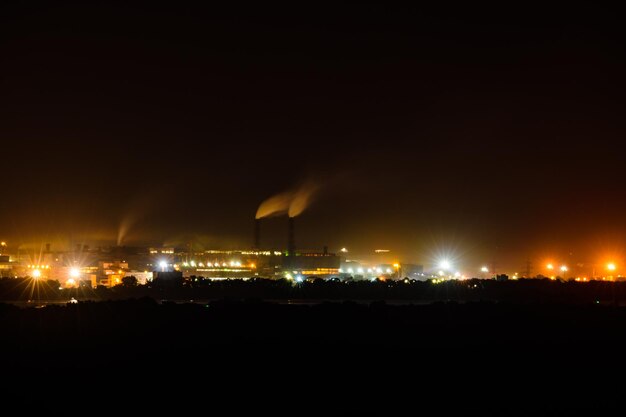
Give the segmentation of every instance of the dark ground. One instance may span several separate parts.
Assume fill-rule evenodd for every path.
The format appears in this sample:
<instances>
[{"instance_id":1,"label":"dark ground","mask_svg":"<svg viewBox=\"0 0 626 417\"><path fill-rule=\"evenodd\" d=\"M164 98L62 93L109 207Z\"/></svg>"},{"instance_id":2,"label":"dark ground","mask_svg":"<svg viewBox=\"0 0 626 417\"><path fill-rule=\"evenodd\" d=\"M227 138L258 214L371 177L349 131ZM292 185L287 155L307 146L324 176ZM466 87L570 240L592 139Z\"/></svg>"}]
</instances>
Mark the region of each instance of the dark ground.
<instances>
[{"instance_id":1,"label":"dark ground","mask_svg":"<svg viewBox=\"0 0 626 417\"><path fill-rule=\"evenodd\" d=\"M209 304L162 303L146 298L122 301L96 302L22 309L6 304L0 305L0 330L6 377L37 388L43 394L57 384L73 392L85 392L86 398L106 398L108 406L124 398L148 398L149 405L162 404L180 411L191 404L202 404L208 411L224 404L236 415L251 406L254 410L282 410L299 414L329 415L372 412L384 416L411 409L410 414L432 414L448 410L490 412L502 415L536 415L545 412L558 413L584 408L619 405L622 359L626 346L626 309L614 306L478 302L391 306L382 301L365 304L342 302L307 305L276 304L257 301L216 301Z\"/></svg>"}]
</instances>

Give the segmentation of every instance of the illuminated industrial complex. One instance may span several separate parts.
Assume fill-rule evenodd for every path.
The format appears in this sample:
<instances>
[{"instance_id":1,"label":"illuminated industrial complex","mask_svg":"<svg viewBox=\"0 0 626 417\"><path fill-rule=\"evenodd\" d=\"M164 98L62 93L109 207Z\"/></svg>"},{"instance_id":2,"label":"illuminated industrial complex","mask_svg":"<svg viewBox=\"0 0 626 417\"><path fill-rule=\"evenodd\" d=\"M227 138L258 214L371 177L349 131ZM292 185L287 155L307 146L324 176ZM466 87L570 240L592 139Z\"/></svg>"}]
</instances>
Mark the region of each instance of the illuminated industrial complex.
<instances>
[{"instance_id":1,"label":"illuminated industrial complex","mask_svg":"<svg viewBox=\"0 0 626 417\"><path fill-rule=\"evenodd\" d=\"M296 218L306 207L315 187L308 185L298 190L277 195L260 204L254 223L253 243L250 247L239 249L194 249L191 241L185 248L170 246L105 246L93 247L83 244L75 245L71 250L54 248L47 242L38 250L15 247L4 241L0 242L0 278L30 277L34 279L57 280L62 287L113 287L122 284L127 277L134 277L139 284L145 284L160 276L187 279L201 278L212 280L262 278L291 280L297 282L314 279L367 280L431 280L435 283L451 279L487 278L506 279L531 278L569 279L580 282L596 280L614 281L622 280L617 260L610 258L597 263L577 263L573 265L542 258L538 272L532 273L529 260L523 273L514 272L507 275L496 272L494 264L470 267L458 265L455 259L443 256L430 260L428 270L419 264L402 262L386 249L374 249L370 254L352 257L347 248L340 248L334 253L325 246L319 250L299 250L296 246ZM261 237L263 218L278 214L289 214L286 244L283 250L264 248Z\"/></svg>"}]
</instances>

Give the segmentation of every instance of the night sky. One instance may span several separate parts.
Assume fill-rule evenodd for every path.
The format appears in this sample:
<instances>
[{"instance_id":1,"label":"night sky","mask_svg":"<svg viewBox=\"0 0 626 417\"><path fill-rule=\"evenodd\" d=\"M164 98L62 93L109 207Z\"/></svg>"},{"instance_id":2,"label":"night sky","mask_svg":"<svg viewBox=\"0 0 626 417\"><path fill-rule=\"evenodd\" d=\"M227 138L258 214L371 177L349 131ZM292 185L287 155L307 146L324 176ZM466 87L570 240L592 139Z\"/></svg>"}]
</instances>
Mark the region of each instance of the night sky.
<instances>
[{"instance_id":1,"label":"night sky","mask_svg":"<svg viewBox=\"0 0 626 417\"><path fill-rule=\"evenodd\" d=\"M357 255L380 248L391 249L399 260L429 264L438 254L447 253L469 267L496 259L502 267L521 268L527 257L589 262L609 253L617 257L626 246L626 209L624 163L624 39L621 19L615 11L591 6L568 10L399 7L359 4L303 7L183 5L177 1L166 7L147 2L144 6L61 5L38 6L30 2L1 6L0 120L2 192L0 207L0 238L16 244L43 241L116 243L121 225L129 226L120 243L180 244L191 239L207 247L250 246L256 209L265 198L312 182L320 188L312 204L297 220L297 247L314 249L347 247ZM264 244L280 247L286 244L286 217L267 219L262 228Z\"/></svg>"}]
</instances>

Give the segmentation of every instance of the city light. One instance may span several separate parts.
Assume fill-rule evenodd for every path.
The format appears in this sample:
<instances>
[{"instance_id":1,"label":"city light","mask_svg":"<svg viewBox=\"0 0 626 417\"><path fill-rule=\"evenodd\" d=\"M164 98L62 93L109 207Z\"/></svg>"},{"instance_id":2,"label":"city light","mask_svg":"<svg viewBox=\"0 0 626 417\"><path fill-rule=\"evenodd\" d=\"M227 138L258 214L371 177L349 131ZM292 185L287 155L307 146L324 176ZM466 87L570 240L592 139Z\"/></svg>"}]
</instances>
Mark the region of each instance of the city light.
<instances>
[{"instance_id":1,"label":"city light","mask_svg":"<svg viewBox=\"0 0 626 417\"><path fill-rule=\"evenodd\" d=\"M76 281L72 278L71 278L66 281L66 285L70 286L74 286L76 283Z\"/></svg>"},{"instance_id":2,"label":"city light","mask_svg":"<svg viewBox=\"0 0 626 417\"><path fill-rule=\"evenodd\" d=\"M446 270L450 269L451 265L451 264L447 259L443 259L445 260L440 261L439 266L441 269Z\"/></svg>"},{"instance_id":3,"label":"city light","mask_svg":"<svg viewBox=\"0 0 626 417\"><path fill-rule=\"evenodd\" d=\"M70 277L75 278L79 277L80 275L80 271L78 268L74 267L72 268L71 268L69 273ZM69 280L68 281L69 283Z\"/></svg>"},{"instance_id":4,"label":"city light","mask_svg":"<svg viewBox=\"0 0 626 417\"><path fill-rule=\"evenodd\" d=\"M547 269L549 270L553 270L554 268L553 264L549 263L546 266Z\"/></svg>"},{"instance_id":5,"label":"city light","mask_svg":"<svg viewBox=\"0 0 626 417\"><path fill-rule=\"evenodd\" d=\"M568 270L567 266L563 265L560 268L561 271L564 272L568 271Z\"/></svg>"},{"instance_id":6,"label":"city light","mask_svg":"<svg viewBox=\"0 0 626 417\"><path fill-rule=\"evenodd\" d=\"M40 278L41 276L41 271L39 269L35 269L34 271L33 269L33 277L36 278Z\"/></svg>"},{"instance_id":7,"label":"city light","mask_svg":"<svg viewBox=\"0 0 626 417\"><path fill-rule=\"evenodd\" d=\"M343 253L347 253L348 252L347 248L344 247L339 250Z\"/></svg>"},{"instance_id":8,"label":"city light","mask_svg":"<svg viewBox=\"0 0 626 417\"><path fill-rule=\"evenodd\" d=\"M484 267L481 267L481 272L485 273L489 272L489 270L486 266L482 266Z\"/></svg>"},{"instance_id":9,"label":"city light","mask_svg":"<svg viewBox=\"0 0 626 417\"><path fill-rule=\"evenodd\" d=\"M159 265L164 272L165 270L166 269L168 265L166 261L161 261L160 260Z\"/></svg>"},{"instance_id":10,"label":"city light","mask_svg":"<svg viewBox=\"0 0 626 417\"><path fill-rule=\"evenodd\" d=\"M607 269L611 271L615 271L616 269L616 265L613 263L608 263L607 265Z\"/></svg>"}]
</instances>

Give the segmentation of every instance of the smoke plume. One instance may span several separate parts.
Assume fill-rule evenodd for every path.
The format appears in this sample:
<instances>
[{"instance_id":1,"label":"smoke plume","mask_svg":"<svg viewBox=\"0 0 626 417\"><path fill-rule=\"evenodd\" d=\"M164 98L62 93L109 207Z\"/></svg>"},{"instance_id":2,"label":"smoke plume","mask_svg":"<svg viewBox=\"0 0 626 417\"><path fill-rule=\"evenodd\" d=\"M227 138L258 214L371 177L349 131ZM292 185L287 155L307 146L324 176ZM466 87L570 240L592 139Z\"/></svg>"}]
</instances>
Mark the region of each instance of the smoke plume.
<instances>
[{"instance_id":1,"label":"smoke plume","mask_svg":"<svg viewBox=\"0 0 626 417\"><path fill-rule=\"evenodd\" d=\"M262 202L257 211L256 215L256 219L258 219L275 215L279 215L287 213L294 196L294 192L285 192L276 195Z\"/></svg>"},{"instance_id":2,"label":"smoke plume","mask_svg":"<svg viewBox=\"0 0 626 417\"><path fill-rule=\"evenodd\" d=\"M299 215L309 206L314 195L317 191L319 187L317 184L311 182L305 184L298 189L294 194L293 198L289 206L288 213L288 217L295 217Z\"/></svg>"},{"instance_id":3,"label":"smoke plume","mask_svg":"<svg viewBox=\"0 0 626 417\"><path fill-rule=\"evenodd\" d=\"M310 204L315 194L320 189L319 185L311 181L303 184L295 190L284 192L271 197L263 202L259 207L256 214L256 219L276 215L288 214L289 217L294 217L300 215Z\"/></svg>"},{"instance_id":4,"label":"smoke plume","mask_svg":"<svg viewBox=\"0 0 626 417\"><path fill-rule=\"evenodd\" d=\"M155 210L156 205L154 194L145 193L134 198L134 200L130 201L126 209L126 213L122 219L118 228L117 245L120 246L124 244L128 236L134 228L152 212Z\"/></svg>"}]
</instances>

